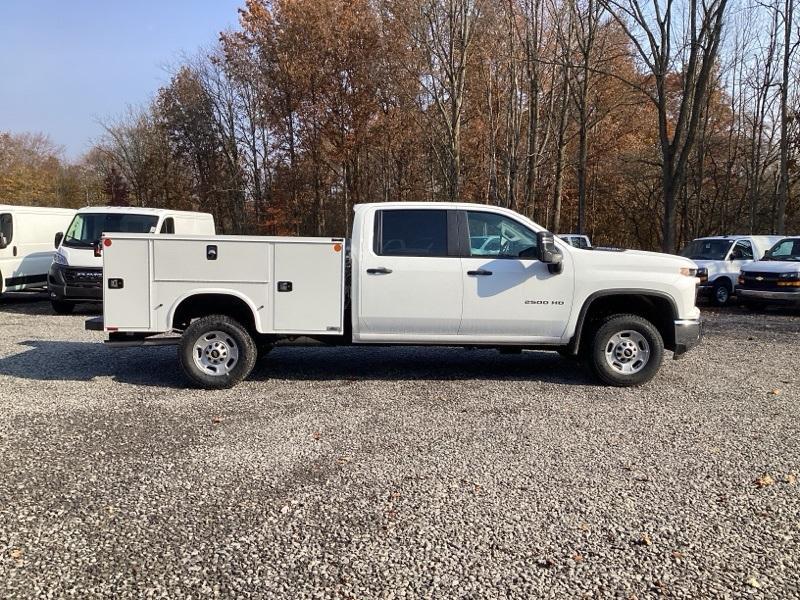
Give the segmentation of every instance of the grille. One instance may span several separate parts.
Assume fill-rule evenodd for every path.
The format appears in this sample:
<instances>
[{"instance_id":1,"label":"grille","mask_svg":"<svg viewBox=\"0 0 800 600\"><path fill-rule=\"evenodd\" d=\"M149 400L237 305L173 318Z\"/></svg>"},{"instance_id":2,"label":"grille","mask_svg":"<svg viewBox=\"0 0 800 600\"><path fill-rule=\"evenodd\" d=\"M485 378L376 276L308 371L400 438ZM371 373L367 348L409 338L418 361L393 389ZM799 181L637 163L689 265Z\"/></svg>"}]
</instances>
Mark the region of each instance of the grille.
<instances>
[{"instance_id":1,"label":"grille","mask_svg":"<svg viewBox=\"0 0 800 600\"><path fill-rule=\"evenodd\" d=\"M774 273L752 272L743 273L744 283L744 287L752 289L779 289L777 285L778 279L778 274Z\"/></svg>"},{"instance_id":2,"label":"grille","mask_svg":"<svg viewBox=\"0 0 800 600\"><path fill-rule=\"evenodd\" d=\"M92 287L100 286L102 282L102 268L69 268L64 271L64 278L67 284L72 285L78 285Z\"/></svg>"}]
</instances>

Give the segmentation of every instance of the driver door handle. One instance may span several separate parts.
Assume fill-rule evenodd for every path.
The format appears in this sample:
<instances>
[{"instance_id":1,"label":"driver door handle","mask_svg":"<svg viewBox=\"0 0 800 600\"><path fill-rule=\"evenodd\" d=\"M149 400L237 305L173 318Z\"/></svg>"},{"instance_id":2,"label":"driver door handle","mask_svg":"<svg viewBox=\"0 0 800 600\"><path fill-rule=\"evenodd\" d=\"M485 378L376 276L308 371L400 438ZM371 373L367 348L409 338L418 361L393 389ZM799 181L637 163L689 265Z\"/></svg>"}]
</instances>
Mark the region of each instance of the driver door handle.
<instances>
[{"instance_id":1,"label":"driver door handle","mask_svg":"<svg viewBox=\"0 0 800 600\"><path fill-rule=\"evenodd\" d=\"M493 274L493 272L488 270L483 269L479 269L477 270L473 270L467 271L467 275L474 276L489 276Z\"/></svg>"},{"instance_id":2,"label":"driver door handle","mask_svg":"<svg viewBox=\"0 0 800 600\"><path fill-rule=\"evenodd\" d=\"M384 267L381 267L377 268L369 268L365 271L369 274L388 274L392 273L392 270Z\"/></svg>"}]
</instances>

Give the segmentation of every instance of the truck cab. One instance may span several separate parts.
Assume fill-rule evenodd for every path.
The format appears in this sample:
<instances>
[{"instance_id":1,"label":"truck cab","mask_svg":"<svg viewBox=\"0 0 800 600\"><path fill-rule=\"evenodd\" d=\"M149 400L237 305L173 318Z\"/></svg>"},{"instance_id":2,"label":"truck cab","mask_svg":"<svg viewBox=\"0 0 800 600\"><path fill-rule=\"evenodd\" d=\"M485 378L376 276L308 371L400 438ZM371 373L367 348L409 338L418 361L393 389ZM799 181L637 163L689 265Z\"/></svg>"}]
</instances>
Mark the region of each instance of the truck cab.
<instances>
[{"instance_id":1,"label":"truck cab","mask_svg":"<svg viewBox=\"0 0 800 600\"><path fill-rule=\"evenodd\" d=\"M77 211L66 229L55 236L56 251L51 262L47 280L48 292L53 309L57 314L68 314L72 312L76 304L84 302L95 303L102 301L102 247L100 241L104 233L134 233L215 235L213 216L207 213L150 208L126 207L86 207Z\"/></svg>"},{"instance_id":2,"label":"truck cab","mask_svg":"<svg viewBox=\"0 0 800 600\"><path fill-rule=\"evenodd\" d=\"M707 297L717 306L724 306L729 303L732 295L736 293L739 274L743 266L761 258L764 254L781 236L726 235L697 238L690 243L681 251L681 255L694 261L698 267L698 277L700 281L698 288L699 295Z\"/></svg>"},{"instance_id":3,"label":"truck cab","mask_svg":"<svg viewBox=\"0 0 800 600\"><path fill-rule=\"evenodd\" d=\"M602 381L612 385L639 385L657 373L665 348L678 357L700 341L700 314L695 305L696 267L690 260L665 254L631 251L577 249L560 240L524 216L499 207L472 203L369 203L356 206L349 256L344 238L310 238L223 236L214 237L106 234L103 239L104 317L87 323L87 327L106 331L112 344L178 343L179 359L188 378L202 387L227 387L243 379L253 367L256 349L262 354L276 344L301 336L329 344L432 345L499 348L505 351L550 350L585 359Z\"/></svg>"}]
</instances>

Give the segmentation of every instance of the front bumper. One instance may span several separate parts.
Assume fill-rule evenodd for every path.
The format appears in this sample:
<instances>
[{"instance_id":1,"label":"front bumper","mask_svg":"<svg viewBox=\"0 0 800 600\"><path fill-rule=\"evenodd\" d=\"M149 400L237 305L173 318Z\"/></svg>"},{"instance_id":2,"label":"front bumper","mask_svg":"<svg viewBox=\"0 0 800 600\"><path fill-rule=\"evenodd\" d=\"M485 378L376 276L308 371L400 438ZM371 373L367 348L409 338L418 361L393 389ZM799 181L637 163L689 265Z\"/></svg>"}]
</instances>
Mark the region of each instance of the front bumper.
<instances>
[{"instance_id":1,"label":"front bumper","mask_svg":"<svg viewBox=\"0 0 800 600\"><path fill-rule=\"evenodd\" d=\"M702 324L700 319L683 319L674 321L675 341L674 358L678 358L700 343L702 336Z\"/></svg>"},{"instance_id":2,"label":"front bumper","mask_svg":"<svg viewBox=\"0 0 800 600\"><path fill-rule=\"evenodd\" d=\"M87 302L102 302L103 295L102 282L102 270L94 268L82 268L67 267L56 263L52 263L49 270L47 281L48 294L51 300L62 301Z\"/></svg>"},{"instance_id":3,"label":"front bumper","mask_svg":"<svg viewBox=\"0 0 800 600\"><path fill-rule=\"evenodd\" d=\"M795 288L788 291L754 290L756 289L739 288L738 294L741 298L760 301L790 304L800 303L800 288Z\"/></svg>"}]
</instances>

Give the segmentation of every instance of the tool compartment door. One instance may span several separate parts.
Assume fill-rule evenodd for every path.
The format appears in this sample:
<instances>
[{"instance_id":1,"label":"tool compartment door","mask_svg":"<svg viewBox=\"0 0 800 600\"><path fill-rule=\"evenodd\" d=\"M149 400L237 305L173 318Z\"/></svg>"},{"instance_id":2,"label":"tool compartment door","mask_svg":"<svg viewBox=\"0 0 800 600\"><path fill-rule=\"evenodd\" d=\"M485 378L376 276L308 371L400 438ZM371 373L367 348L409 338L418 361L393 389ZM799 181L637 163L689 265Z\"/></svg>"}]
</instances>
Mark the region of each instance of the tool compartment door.
<instances>
[{"instance_id":1,"label":"tool compartment door","mask_svg":"<svg viewBox=\"0 0 800 600\"><path fill-rule=\"evenodd\" d=\"M103 311L105 328L113 327L125 330L140 330L147 331L150 327L151 308L150 291L150 241L145 239L112 238L110 246L103 246Z\"/></svg>"},{"instance_id":2,"label":"tool compartment door","mask_svg":"<svg viewBox=\"0 0 800 600\"><path fill-rule=\"evenodd\" d=\"M304 334L341 334L343 329L344 277L344 244L337 242L298 242L276 242L274 250L274 276L273 286L274 328L276 332Z\"/></svg>"}]
</instances>

